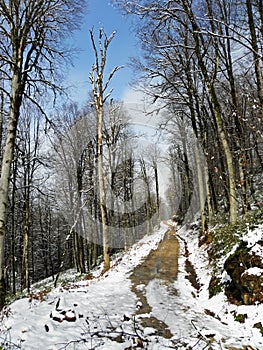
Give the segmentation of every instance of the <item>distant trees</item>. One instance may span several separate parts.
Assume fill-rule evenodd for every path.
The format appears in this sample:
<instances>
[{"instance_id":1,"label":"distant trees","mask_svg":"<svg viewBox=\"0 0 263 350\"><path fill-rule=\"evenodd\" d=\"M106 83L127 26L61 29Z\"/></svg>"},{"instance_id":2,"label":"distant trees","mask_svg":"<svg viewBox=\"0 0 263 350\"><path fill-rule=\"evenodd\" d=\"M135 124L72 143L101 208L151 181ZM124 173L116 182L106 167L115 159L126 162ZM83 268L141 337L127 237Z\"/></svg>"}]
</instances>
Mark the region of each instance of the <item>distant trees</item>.
<instances>
[{"instance_id":1,"label":"distant trees","mask_svg":"<svg viewBox=\"0 0 263 350\"><path fill-rule=\"evenodd\" d=\"M189 120L194 137L203 156L204 168L205 172L197 172L199 186L206 188L206 211L202 210L202 229L206 227L204 215L210 223L223 206L229 217L230 223L235 223L240 212L247 212L253 199L253 179L262 163L260 154L257 150L262 141L262 111L261 92L262 70L262 48L259 44L262 38L262 1L223 2L206 0L202 1L146 1L140 1L114 1L125 13L137 15L136 30L141 40L144 56L140 62L135 61L135 65L142 74L141 78L145 91L154 101L158 100L168 110L170 121L172 113L177 120L179 115ZM182 144L178 150L177 158L184 153ZM170 133L179 132L178 128ZM254 68L254 75L250 69Z\"/></svg>"},{"instance_id":2,"label":"distant trees","mask_svg":"<svg viewBox=\"0 0 263 350\"><path fill-rule=\"evenodd\" d=\"M22 105L27 99L43 112L40 101L45 91L52 90L55 94L59 88L54 75L57 71L57 64L61 59L66 57L66 53L61 44L71 31L77 28L84 1L80 0L76 1L58 1L50 0L40 1L30 0L8 1L2 0L0 4L0 14L1 18L0 29L1 46L0 51L1 102L8 114L8 119L6 123L5 145L2 157L0 183L0 192L1 196L0 205L0 308L4 303L5 292L4 277L4 242L6 226L8 203L8 195L12 163L13 159L19 118ZM3 107L0 114L3 122Z\"/></svg>"},{"instance_id":3,"label":"distant trees","mask_svg":"<svg viewBox=\"0 0 263 350\"><path fill-rule=\"evenodd\" d=\"M96 265L102 254L105 259L104 245L105 241L103 226L99 188L99 172L97 136L97 112L91 99L91 106L84 110L80 110L74 105L65 105L54 120L57 125L52 145L53 151L53 160L54 184L55 196L59 212L64 216L68 232L66 241L72 241L72 246L65 246L65 250L73 254L75 270L83 274ZM136 152L136 145L135 136L131 130L125 111L120 103L110 101L110 103L104 102L103 107L102 140L103 146L103 174L105 222L107 233L107 260L114 251L128 247L146 232L157 221L153 221L152 213L156 211L158 189L157 166L151 169L151 163L140 157ZM61 261L61 269L64 268L62 256Z\"/></svg>"},{"instance_id":4,"label":"distant trees","mask_svg":"<svg viewBox=\"0 0 263 350\"><path fill-rule=\"evenodd\" d=\"M86 222L84 216L85 190L90 191L86 187L84 190L85 180L89 167L88 161L90 146L95 140L96 131L94 120L86 118L76 105L72 103L69 105L64 105L60 112L58 112L55 118L55 137L51 139L53 150L51 153L52 165L52 170L57 175L54 177L55 185L54 192L58 208L66 221L66 225L71 228L71 235L74 264L77 271L84 274L86 270L84 249L85 250L84 236Z\"/></svg>"}]
</instances>

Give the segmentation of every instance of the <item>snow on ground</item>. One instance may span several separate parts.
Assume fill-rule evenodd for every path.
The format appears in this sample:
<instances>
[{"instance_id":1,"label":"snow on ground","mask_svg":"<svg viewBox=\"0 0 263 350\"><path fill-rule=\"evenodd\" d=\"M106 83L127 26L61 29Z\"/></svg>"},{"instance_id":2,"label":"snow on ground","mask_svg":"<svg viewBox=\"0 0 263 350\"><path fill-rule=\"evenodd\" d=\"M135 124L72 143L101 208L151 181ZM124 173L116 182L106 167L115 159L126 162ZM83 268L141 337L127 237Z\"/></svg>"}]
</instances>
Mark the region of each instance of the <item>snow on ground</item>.
<instances>
[{"instance_id":1,"label":"snow on ground","mask_svg":"<svg viewBox=\"0 0 263 350\"><path fill-rule=\"evenodd\" d=\"M140 315L134 317L137 305L136 295L131 292L131 282L129 278L129 274L151 250L156 248L167 230L167 226L163 223L160 229L155 231L152 235L145 237L131 248L121 259L114 263L112 268L106 276L101 276L98 268L94 273L95 279L67 284L52 290L42 301L28 298L18 300L11 304L8 317L4 317L0 327L0 337L6 344L3 348L7 350L15 349L34 350L83 349L118 350L142 348L155 350L171 348L176 349L189 349L200 350L206 348L217 350L233 348L240 349L244 346L250 346L254 349L263 349L263 339L258 329L251 327L258 322L263 322L263 305L249 306L238 306L229 304L222 293L209 300L207 288L210 280L205 248L198 249L198 238L196 232L182 227L179 231L180 236L186 240L190 254L189 259L194 265L202 286L200 291L195 290L186 278L185 263L182 243L179 261L179 271L177 280L170 286L164 285L161 280L154 279L146 286L141 286L145 290L148 301L152 308L151 315L143 316L154 316L167 324L174 336L170 339L165 339L159 336L157 331L150 327L144 329L140 324ZM234 312L248 315L244 324L234 321Z\"/></svg>"}]
</instances>

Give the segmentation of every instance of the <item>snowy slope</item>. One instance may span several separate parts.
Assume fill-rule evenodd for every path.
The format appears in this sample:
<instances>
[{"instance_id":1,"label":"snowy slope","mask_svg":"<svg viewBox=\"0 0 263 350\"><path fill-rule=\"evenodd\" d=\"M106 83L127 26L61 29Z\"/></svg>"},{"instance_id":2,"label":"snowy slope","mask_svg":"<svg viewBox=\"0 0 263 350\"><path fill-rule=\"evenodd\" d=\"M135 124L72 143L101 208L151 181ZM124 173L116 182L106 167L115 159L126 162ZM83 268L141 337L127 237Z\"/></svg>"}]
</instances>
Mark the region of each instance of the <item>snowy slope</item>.
<instances>
[{"instance_id":1,"label":"snowy slope","mask_svg":"<svg viewBox=\"0 0 263 350\"><path fill-rule=\"evenodd\" d=\"M135 294L131 290L131 282L129 275L134 267L153 249L155 249L169 227L163 223L160 229L149 236L145 237L128 251L122 258L115 262L110 272L105 276L100 276L100 269L94 271L94 279L67 284L54 289L41 300L24 298L16 301L10 305L7 317L3 315L0 337L5 349L48 350L69 349L97 349L112 350L137 349L141 348L150 349L208 349L210 343L210 349L242 349L249 345L251 349L263 349L263 342L262 337L258 329L251 327L258 322L263 322L263 306L237 306L228 304L222 293L208 300L207 289L210 277L204 248L198 249L198 240L197 235L194 231L181 228L178 232L187 242L190 255L189 259L194 265L198 275L201 288L198 292L186 278L185 261L182 243L179 261L179 270L178 277L171 288L164 285L157 279L153 279L145 288L147 299L152 308L151 314L168 325L173 335L171 339L162 338L155 329L141 327L139 316L133 317L138 306ZM233 312L248 314L245 323L234 322ZM262 226L256 233L262 232ZM170 291L176 289L176 293Z\"/></svg>"}]
</instances>

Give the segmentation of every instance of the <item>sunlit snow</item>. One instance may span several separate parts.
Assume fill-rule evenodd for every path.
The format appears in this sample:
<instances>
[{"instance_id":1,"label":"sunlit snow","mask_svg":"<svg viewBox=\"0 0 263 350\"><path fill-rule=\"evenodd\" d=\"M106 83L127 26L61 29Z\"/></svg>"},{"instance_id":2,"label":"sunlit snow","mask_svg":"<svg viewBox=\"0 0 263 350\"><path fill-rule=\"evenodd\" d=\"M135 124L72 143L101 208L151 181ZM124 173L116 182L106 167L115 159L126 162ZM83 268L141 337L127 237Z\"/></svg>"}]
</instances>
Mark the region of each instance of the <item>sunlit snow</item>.
<instances>
[{"instance_id":1,"label":"sunlit snow","mask_svg":"<svg viewBox=\"0 0 263 350\"><path fill-rule=\"evenodd\" d=\"M151 313L143 317L154 316L168 325L173 337L169 339L162 338L154 327L143 327L140 323L141 314L134 316L139 304L135 294L131 290L131 282L129 275L135 266L139 264L149 253L152 249L156 249L168 228L166 224L162 223L161 228L156 230L153 234L145 237L120 258L112 262L113 266L110 272L106 275L100 276L101 268L94 270L94 279L62 284L44 296L43 300L25 298L12 302L1 323L1 341L6 344L5 349L46 350L71 349L91 349L118 350L143 348L148 349L191 349L198 350L207 348L215 350L232 348L239 349L249 345L251 349L263 349L263 339L259 329L252 327L259 322L263 322L263 305L247 306L232 305L227 302L223 292L212 298L208 299L209 269L206 253L204 247L198 248L198 232L183 227L178 229L179 236L186 240L190 254L188 258L195 267L201 287L199 291L193 288L186 276L185 265L185 259L182 243L179 259L179 270L177 280L171 285L163 284L161 280L153 278L147 286L141 284L136 287L144 292L152 309ZM262 227L250 234L247 242L252 245L253 238L260 236L262 231ZM247 314L244 324L234 320L234 314ZM62 278L69 280L70 276L65 273Z\"/></svg>"}]
</instances>

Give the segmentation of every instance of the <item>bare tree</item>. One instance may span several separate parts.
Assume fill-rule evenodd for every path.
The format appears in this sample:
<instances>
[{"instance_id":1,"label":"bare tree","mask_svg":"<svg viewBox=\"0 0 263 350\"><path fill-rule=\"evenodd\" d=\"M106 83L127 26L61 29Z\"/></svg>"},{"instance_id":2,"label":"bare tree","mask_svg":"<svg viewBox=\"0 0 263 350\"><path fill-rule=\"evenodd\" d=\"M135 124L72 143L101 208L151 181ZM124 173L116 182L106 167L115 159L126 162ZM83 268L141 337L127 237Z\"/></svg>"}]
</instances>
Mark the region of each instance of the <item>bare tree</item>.
<instances>
[{"instance_id":1,"label":"bare tree","mask_svg":"<svg viewBox=\"0 0 263 350\"><path fill-rule=\"evenodd\" d=\"M177 106L182 111L182 104L186 116L190 117L196 139L203 139L205 135L200 133L200 126L204 109L208 107L212 111L205 116L213 119L213 124L225 157L225 168L227 174L228 190L227 194L229 205L230 222L234 223L237 219L236 175L231 144L224 125L224 114L217 87L218 81L222 75L222 71L217 36L209 34L214 32L214 24L210 9L211 1L202 2L202 7L197 8L197 3L183 0L179 1L169 1L165 3L146 0L139 4L135 1L117 1L127 13L133 13L139 16L141 21L138 26L139 35L142 40L144 50L146 54L142 64L137 65L147 78L147 93L151 95L154 101L158 100L163 101L163 106ZM209 15L207 20L205 16L208 10Z\"/></svg>"},{"instance_id":2,"label":"bare tree","mask_svg":"<svg viewBox=\"0 0 263 350\"><path fill-rule=\"evenodd\" d=\"M5 289L3 277L4 255L4 242L7 213L8 192L10 180L11 165L13 158L17 129L21 106L24 100L28 99L42 110L38 101L43 92L50 88L55 94L59 87L56 83L55 74L59 60L66 57L66 53L61 44L71 31L78 27L81 12L84 4L84 0L60 0L56 1L52 0L37 1L33 0L1 0L0 5L0 36L2 44L0 50L0 73L5 85L0 87L8 99L8 120L2 166L1 166L0 189L1 198L0 203L0 307L4 306L5 294Z\"/></svg>"},{"instance_id":3,"label":"bare tree","mask_svg":"<svg viewBox=\"0 0 263 350\"><path fill-rule=\"evenodd\" d=\"M93 64L90 76L90 81L92 86L93 92L94 103L97 115L97 141L98 173L100 205L101 216L103 235L103 244L104 266L104 272L110 269L110 249L109 244L107 215L106 204L105 183L103 167L103 128L104 106L111 93L107 91L112 78L114 75L121 67L118 66L114 68L106 80L104 81L105 66L106 64L108 48L116 32L113 32L108 38L103 29L99 30L99 35L98 46L96 43L93 30L90 30L90 35L95 57L95 63Z\"/></svg>"},{"instance_id":4,"label":"bare tree","mask_svg":"<svg viewBox=\"0 0 263 350\"><path fill-rule=\"evenodd\" d=\"M92 232L91 222L87 222L89 218L85 218L83 209L88 205L89 212L92 213L92 198L91 194L94 193L94 177L90 182L90 171L93 176L94 168L94 164L90 162L90 149L95 143L95 118L94 113L87 114L79 110L76 104L71 104L63 106L61 113L57 117L57 122L58 126L54 129L56 136L52 143L54 152L53 157L53 163L56 174L55 180L56 182L56 201L70 228L74 225L74 227L71 231L73 242L73 254L76 270L81 273L85 273L85 260L84 247L85 239L91 241L91 235L96 235L96 232Z\"/></svg>"}]
</instances>

